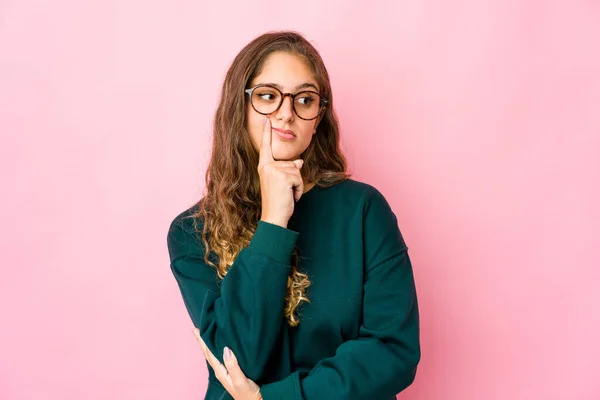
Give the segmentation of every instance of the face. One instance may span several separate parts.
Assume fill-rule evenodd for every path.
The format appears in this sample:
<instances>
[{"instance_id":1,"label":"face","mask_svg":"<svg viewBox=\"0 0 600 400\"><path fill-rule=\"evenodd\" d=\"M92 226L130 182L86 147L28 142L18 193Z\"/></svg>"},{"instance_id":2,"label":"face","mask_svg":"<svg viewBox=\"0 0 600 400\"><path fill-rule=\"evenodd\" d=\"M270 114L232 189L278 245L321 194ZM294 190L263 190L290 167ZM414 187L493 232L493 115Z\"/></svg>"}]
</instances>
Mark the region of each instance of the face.
<instances>
[{"instance_id":1,"label":"face","mask_svg":"<svg viewBox=\"0 0 600 400\"><path fill-rule=\"evenodd\" d=\"M279 109L266 116L271 120L272 132L272 151L274 160L294 160L299 158L309 145L316 130L319 118L312 120L304 120L298 117L294 111L291 98L286 95ZM271 84L279 88L282 93L296 93L308 90L319 93L320 89L312 71L308 64L303 59L296 55L283 52L275 52L268 56L259 74L250 82L249 87L251 88L259 84ZM247 100L247 126L253 145L258 153L259 150L265 116L256 111ZM292 131L295 136L286 135L280 136L279 130Z\"/></svg>"}]
</instances>

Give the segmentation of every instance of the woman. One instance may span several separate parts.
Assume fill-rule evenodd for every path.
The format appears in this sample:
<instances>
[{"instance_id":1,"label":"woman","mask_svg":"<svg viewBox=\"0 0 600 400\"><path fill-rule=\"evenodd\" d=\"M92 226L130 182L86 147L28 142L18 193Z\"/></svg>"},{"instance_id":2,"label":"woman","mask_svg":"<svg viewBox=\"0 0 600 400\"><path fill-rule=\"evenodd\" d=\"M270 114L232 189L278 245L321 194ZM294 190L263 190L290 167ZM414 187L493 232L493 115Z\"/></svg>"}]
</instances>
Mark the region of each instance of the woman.
<instances>
[{"instance_id":1,"label":"woman","mask_svg":"<svg viewBox=\"0 0 600 400\"><path fill-rule=\"evenodd\" d=\"M169 228L168 243L172 270L210 367L206 399L390 399L412 383L420 357L418 308L411 264L396 218L385 198L373 186L350 179L339 145L339 130L327 71L317 50L297 32L274 32L257 37L238 54L227 72L214 122L213 152L207 172L205 196L195 205L176 217Z\"/></svg>"}]
</instances>

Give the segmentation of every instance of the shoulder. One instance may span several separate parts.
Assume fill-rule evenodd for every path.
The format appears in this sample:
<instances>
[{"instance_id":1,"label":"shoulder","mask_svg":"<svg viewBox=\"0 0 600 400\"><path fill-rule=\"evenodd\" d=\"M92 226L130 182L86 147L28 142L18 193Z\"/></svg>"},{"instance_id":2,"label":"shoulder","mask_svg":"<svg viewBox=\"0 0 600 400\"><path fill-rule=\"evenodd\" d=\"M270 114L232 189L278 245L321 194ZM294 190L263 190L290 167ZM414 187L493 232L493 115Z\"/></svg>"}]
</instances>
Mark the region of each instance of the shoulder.
<instances>
[{"instance_id":1,"label":"shoulder","mask_svg":"<svg viewBox=\"0 0 600 400\"><path fill-rule=\"evenodd\" d=\"M349 192L355 191L360 197L359 209L362 213L362 222L365 250L368 254L366 259L373 260L377 259L376 253L387 254L391 254L395 252L408 250L408 248L398 225L398 219L389 202L381 191L373 185L362 182L354 181L349 183Z\"/></svg>"},{"instance_id":2,"label":"shoulder","mask_svg":"<svg viewBox=\"0 0 600 400\"><path fill-rule=\"evenodd\" d=\"M198 210L198 203L177 215L170 223L167 235L167 244L171 260L186 255L193 253L200 253L199 249L201 242L198 232L202 230L202 219L195 217Z\"/></svg>"},{"instance_id":3,"label":"shoulder","mask_svg":"<svg viewBox=\"0 0 600 400\"><path fill-rule=\"evenodd\" d=\"M339 193L345 200L353 203L356 205L367 208L373 205L380 207L389 207L389 204L381 191L376 187L368 183L349 178L330 188Z\"/></svg>"},{"instance_id":4,"label":"shoulder","mask_svg":"<svg viewBox=\"0 0 600 400\"><path fill-rule=\"evenodd\" d=\"M355 206L359 210L361 210L365 228L371 231L370 233L377 232L383 232L387 234L398 231L398 219L390 203L381 191L373 185L367 183L354 180L347 180L345 189L349 198L355 198Z\"/></svg>"},{"instance_id":5,"label":"shoulder","mask_svg":"<svg viewBox=\"0 0 600 400\"><path fill-rule=\"evenodd\" d=\"M195 215L198 211L198 204L197 204L177 214L171 222L169 226L169 230L168 234L171 235L179 231L187 231L194 230L194 226L201 225L201 220L195 217Z\"/></svg>"}]
</instances>

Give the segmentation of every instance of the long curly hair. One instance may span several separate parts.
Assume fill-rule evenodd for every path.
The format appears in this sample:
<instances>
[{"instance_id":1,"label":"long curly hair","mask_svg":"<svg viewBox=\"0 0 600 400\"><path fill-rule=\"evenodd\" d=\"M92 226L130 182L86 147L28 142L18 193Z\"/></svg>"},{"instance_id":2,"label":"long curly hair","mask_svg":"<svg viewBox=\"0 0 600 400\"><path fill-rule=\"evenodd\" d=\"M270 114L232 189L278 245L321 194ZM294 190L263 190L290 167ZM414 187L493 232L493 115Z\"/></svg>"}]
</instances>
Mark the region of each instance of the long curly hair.
<instances>
[{"instance_id":1,"label":"long curly hair","mask_svg":"<svg viewBox=\"0 0 600 400\"><path fill-rule=\"evenodd\" d=\"M229 68L223 83L219 105L214 117L212 153L205 177L206 181L203 197L198 203L197 211L191 218L204 221L201 228L196 224L196 231L201 235L205 248L205 261L216 269L219 278L223 279L240 251L249 244L260 219L261 207L261 196L258 170L259 154L253 146L246 125L247 98L244 90L253 78L259 74L267 57L273 52L282 51L297 55L306 61L314 73L322 93L329 101L310 144L301 157L304 161L302 175L310 182L314 182L321 187L332 186L350 177L345 158L339 147L339 125L334 109L329 76L323 61L316 49L299 33L290 31L265 33L247 44L235 58ZM291 259L291 270L288 278L284 314L289 326L296 326L300 323L296 310L303 301L308 301L307 290L311 283L307 275L298 268L299 252L295 246ZM209 258L211 251L218 257L218 264L213 263Z\"/></svg>"}]
</instances>

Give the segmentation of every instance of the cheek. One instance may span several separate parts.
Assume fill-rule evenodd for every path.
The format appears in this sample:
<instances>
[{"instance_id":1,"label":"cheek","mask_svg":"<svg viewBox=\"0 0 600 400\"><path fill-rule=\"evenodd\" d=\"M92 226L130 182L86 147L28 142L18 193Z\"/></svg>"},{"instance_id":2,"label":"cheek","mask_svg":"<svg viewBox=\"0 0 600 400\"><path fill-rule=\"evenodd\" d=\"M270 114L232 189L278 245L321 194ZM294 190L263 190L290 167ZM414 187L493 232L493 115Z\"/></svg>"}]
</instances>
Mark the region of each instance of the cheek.
<instances>
[{"instance_id":1,"label":"cheek","mask_svg":"<svg viewBox=\"0 0 600 400\"><path fill-rule=\"evenodd\" d=\"M262 132L262 128L264 117L261 115L256 113L249 111L247 113L246 128L250 136L250 138L255 149L258 151L260 146L261 136Z\"/></svg>"},{"instance_id":2,"label":"cheek","mask_svg":"<svg viewBox=\"0 0 600 400\"><path fill-rule=\"evenodd\" d=\"M315 131L315 126L314 121L307 121L301 125L301 135L306 145L308 145L312 139Z\"/></svg>"}]
</instances>

